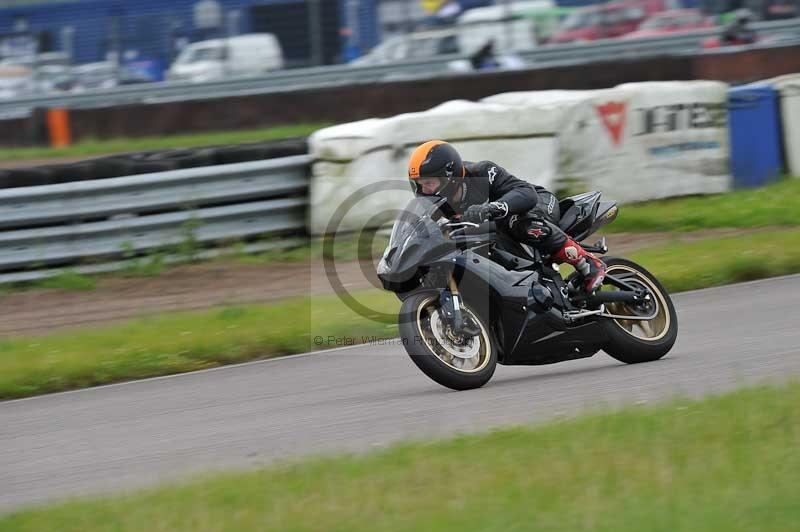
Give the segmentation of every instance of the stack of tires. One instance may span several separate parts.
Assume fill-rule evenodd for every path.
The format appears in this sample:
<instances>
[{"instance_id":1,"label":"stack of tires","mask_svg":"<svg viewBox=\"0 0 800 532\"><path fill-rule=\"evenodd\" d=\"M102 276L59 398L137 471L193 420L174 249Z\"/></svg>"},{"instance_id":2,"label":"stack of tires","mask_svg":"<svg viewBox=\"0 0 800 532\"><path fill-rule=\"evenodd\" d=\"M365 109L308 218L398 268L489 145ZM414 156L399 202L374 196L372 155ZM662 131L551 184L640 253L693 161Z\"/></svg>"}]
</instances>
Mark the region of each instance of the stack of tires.
<instances>
[{"instance_id":1,"label":"stack of tires","mask_svg":"<svg viewBox=\"0 0 800 532\"><path fill-rule=\"evenodd\" d=\"M26 168L0 169L0 188L11 188L46 185L168 171L172 170L228 164L277 158L308 153L307 139L303 137L244 144L208 147L191 149L174 149L123 154L91 159L70 164L50 165Z\"/></svg>"}]
</instances>

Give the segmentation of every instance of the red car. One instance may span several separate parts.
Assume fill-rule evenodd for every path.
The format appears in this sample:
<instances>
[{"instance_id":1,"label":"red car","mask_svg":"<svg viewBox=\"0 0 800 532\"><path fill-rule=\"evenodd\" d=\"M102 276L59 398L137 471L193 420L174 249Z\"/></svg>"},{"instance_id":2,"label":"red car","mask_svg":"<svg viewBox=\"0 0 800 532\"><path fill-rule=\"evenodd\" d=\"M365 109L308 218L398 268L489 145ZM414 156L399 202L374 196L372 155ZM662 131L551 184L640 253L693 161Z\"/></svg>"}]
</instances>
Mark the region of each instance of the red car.
<instances>
[{"instance_id":1,"label":"red car","mask_svg":"<svg viewBox=\"0 0 800 532\"><path fill-rule=\"evenodd\" d=\"M668 0L640 0L638 1L615 2L590 6L576 11L567 16L558 32L554 34L548 42L550 44L587 41L601 39L616 38L635 31L644 20L654 13L663 10Z\"/></svg>"},{"instance_id":2,"label":"red car","mask_svg":"<svg viewBox=\"0 0 800 532\"><path fill-rule=\"evenodd\" d=\"M623 36L623 38L628 39L655 37L678 33L687 32L704 29L712 28L716 25L699 10L693 9L682 9L680 10L671 10L658 13L652 16L643 22L636 31Z\"/></svg>"}]
</instances>

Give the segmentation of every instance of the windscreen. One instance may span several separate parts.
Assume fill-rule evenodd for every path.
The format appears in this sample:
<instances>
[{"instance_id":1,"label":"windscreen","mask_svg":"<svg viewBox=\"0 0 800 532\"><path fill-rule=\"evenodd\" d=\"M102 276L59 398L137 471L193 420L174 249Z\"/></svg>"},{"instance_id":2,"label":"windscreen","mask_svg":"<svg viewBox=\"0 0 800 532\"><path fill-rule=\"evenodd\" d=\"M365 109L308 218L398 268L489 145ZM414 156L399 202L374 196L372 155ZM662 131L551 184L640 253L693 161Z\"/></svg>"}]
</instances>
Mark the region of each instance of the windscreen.
<instances>
[{"instance_id":1,"label":"windscreen","mask_svg":"<svg viewBox=\"0 0 800 532\"><path fill-rule=\"evenodd\" d=\"M181 64L194 63L208 61L221 61L226 59L226 49L221 46L207 46L203 47L191 48L184 51L176 61Z\"/></svg>"},{"instance_id":2,"label":"windscreen","mask_svg":"<svg viewBox=\"0 0 800 532\"><path fill-rule=\"evenodd\" d=\"M422 196L413 198L401 212L394 224L390 238L389 248L397 247L401 247L404 242L417 228L420 224L424 224L426 219L430 219L438 210L441 205L445 202L445 199L434 196L428 197Z\"/></svg>"}]
</instances>

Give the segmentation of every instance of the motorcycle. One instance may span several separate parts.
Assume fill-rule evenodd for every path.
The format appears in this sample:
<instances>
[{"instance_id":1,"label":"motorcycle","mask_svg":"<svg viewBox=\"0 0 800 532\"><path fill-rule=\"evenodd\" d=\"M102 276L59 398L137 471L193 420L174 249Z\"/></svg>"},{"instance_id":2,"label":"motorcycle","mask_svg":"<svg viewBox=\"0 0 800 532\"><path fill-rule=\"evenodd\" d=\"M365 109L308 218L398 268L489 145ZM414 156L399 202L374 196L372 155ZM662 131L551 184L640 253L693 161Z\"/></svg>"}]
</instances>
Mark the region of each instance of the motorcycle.
<instances>
[{"instance_id":1,"label":"motorcycle","mask_svg":"<svg viewBox=\"0 0 800 532\"><path fill-rule=\"evenodd\" d=\"M399 330L405 350L418 368L434 381L455 391L479 388L489 381L498 365L541 365L589 357L602 350L621 362L632 364L657 360L669 352L677 338L678 322L672 299L658 280L643 267L625 258L603 258L608 270L602 288L587 295L576 271L562 278L561 269L535 248L513 240L493 222L478 225L457 221L444 198L433 197L414 197L395 221L388 245L378 265L378 276L384 288L396 293L402 303L399 315ZM560 200L562 216L559 225L573 240L580 242L617 217L617 203L600 201L601 192L591 192ZM608 251L604 238L593 245L582 245L586 250L604 256Z\"/></svg>"}]
</instances>

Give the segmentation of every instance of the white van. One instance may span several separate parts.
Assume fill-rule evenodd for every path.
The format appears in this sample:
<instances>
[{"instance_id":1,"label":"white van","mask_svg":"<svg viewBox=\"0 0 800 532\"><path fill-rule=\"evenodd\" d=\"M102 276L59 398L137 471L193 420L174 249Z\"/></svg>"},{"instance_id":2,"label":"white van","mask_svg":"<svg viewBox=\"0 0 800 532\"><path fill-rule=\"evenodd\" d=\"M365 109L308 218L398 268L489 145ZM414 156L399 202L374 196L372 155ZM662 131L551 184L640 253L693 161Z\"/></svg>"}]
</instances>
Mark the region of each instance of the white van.
<instances>
[{"instance_id":1,"label":"white van","mask_svg":"<svg viewBox=\"0 0 800 532\"><path fill-rule=\"evenodd\" d=\"M279 40L272 34L265 33L261 34L246 34L223 39L216 39L196 42L188 45L183 49L167 73L167 79L173 81L184 81L201 82L237 76L259 75L269 71L282 69L284 65L283 55Z\"/></svg>"},{"instance_id":2,"label":"white van","mask_svg":"<svg viewBox=\"0 0 800 532\"><path fill-rule=\"evenodd\" d=\"M501 5L473 8L466 11L458 18L457 23L461 36L462 48L473 49L490 40L494 41L497 52L517 52L536 48L542 39L542 17L559 11L553 0L525 0Z\"/></svg>"}]
</instances>

